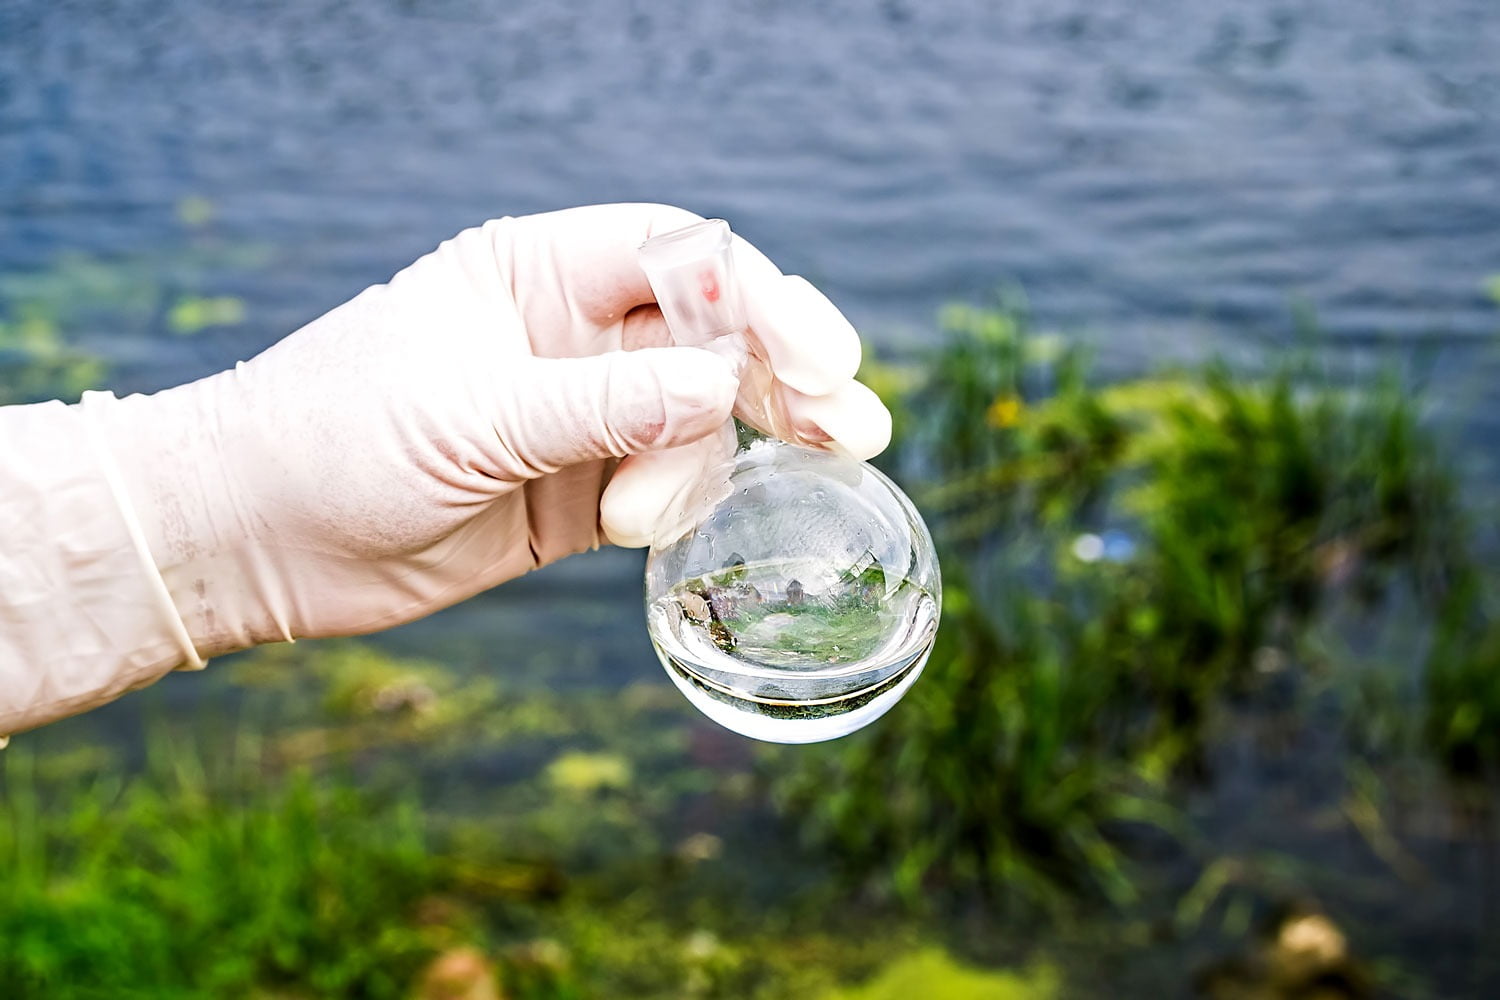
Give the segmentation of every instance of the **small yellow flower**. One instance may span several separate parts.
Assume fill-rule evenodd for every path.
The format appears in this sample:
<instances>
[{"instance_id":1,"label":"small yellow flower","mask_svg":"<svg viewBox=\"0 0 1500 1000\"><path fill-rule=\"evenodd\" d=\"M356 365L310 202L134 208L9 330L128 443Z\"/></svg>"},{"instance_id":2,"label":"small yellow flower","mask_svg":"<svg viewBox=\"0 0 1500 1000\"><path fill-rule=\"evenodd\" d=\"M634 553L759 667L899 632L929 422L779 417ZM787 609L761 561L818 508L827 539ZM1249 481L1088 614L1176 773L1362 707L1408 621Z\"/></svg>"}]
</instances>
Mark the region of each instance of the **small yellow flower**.
<instances>
[{"instance_id":1,"label":"small yellow flower","mask_svg":"<svg viewBox=\"0 0 1500 1000\"><path fill-rule=\"evenodd\" d=\"M997 397L986 410L986 422L991 428L1002 429L1012 427L1019 423L1023 405L1019 397L1012 395L1003 395Z\"/></svg>"}]
</instances>

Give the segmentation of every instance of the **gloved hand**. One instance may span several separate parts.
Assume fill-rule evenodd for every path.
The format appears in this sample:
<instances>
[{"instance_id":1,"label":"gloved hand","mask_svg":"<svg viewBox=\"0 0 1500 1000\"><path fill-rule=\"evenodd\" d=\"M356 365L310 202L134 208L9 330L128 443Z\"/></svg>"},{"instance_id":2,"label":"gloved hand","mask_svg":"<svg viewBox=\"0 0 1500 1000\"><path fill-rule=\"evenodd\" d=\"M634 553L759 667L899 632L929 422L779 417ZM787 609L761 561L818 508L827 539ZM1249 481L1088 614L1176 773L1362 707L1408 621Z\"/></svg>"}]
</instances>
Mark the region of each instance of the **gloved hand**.
<instances>
[{"instance_id":1,"label":"gloved hand","mask_svg":"<svg viewBox=\"0 0 1500 1000\"><path fill-rule=\"evenodd\" d=\"M609 485L603 528L617 542L643 545L671 496L733 442L726 430L732 403L743 417L782 437L871 457L888 443L890 416L875 396L852 379L860 357L857 335L835 307L803 279L785 276L743 240L736 245L736 266L750 325L751 368L740 387L726 362L701 348L673 347L636 256L648 236L698 221L689 212L657 205L611 205L496 221L462 233L416 263L231 371L148 397L89 394L82 404L121 476L123 497L199 657L282 639L366 633L409 621L601 541L601 492Z\"/></svg>"}]
</instances>

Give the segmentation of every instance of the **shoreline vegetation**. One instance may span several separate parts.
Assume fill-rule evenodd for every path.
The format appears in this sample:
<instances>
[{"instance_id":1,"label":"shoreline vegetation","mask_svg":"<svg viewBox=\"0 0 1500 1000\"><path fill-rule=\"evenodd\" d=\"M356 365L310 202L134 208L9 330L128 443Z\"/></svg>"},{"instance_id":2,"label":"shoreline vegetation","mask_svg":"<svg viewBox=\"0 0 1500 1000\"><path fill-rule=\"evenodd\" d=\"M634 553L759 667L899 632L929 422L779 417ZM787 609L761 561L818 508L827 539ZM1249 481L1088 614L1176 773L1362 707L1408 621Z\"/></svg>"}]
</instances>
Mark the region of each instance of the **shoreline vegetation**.
<instances>
[{"instance_id":1,"label":"shoreline vegetation","mask_svg":"<svg viewBox=\"0 0 1500 1000\"><path fill-rule=\"evenodd\" d=\"M1433 423L1415 381L1397 372L1353 384L1330 375L1315 345L1252 373L1214 362L1107 381L1096 376L1080 343L1034 333L1015 311L958 306L945 313L942 344L909 364L867 364L865 376L895 410L898 441L882 462L925 512L943 551L945 614L926 673L901 704L868 730L824 746L755 746L702 720L665 680L558 692L506 686L503 650L477 672L384 652L376 642L306 642L227 658L201 679L193 721L149 718L142 747L124 749L85 718L18 738L0 757L0 979L10 997L176 996L501 998L706 997L847 999L1192 995L1231 998L1489 995L1500 983L1487 897L1493 893L1500 778L1500 629L1491 559L1493 502L1456 435ZM106 372L67 338L67 311L0 298L0 352L14 401L76 392ZM222 303L186 310L182 325L243 319Z\"/></svg>"}]
</instances>

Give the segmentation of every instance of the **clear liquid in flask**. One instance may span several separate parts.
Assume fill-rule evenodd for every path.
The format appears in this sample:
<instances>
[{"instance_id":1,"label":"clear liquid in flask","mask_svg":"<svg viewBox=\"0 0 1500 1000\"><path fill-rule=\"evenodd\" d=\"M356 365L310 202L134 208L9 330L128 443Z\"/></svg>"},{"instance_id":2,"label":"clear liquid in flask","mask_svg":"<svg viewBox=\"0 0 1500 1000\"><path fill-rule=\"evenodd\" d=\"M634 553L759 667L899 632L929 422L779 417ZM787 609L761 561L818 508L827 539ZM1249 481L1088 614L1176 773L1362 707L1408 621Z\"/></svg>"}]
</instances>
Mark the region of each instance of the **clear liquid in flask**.
<instances>
[{"instance_id":1,"label":"clear liquid in flask","mask_svg":"<svg viewBox=\"0 0 1500 1000\"><path fill-rule=\"evenodd\" d=\"M648 633L672 681L700 711L726 727L756 739L784 743L808 743L837 738L868 724L892 707L918 677L932 647L938 620L938 599L924 587L907 578L890 579L872 557L836 568L805 557L744 562L732 556L720 571L679 582L648 607Z\"/></svg>"}]
</instances>

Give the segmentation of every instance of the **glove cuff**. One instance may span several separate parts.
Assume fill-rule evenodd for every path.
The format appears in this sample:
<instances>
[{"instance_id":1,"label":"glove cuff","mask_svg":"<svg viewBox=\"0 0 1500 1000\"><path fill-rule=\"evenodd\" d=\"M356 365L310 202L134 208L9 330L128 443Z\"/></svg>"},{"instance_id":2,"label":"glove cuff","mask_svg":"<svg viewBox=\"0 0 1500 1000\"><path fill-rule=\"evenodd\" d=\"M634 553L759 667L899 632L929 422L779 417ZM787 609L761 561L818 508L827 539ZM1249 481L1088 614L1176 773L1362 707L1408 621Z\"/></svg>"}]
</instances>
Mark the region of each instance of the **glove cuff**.
<instances>
[{"instance_id":1,"label":"glove cuff","mask_svg":"<svg viewBox=\"0 0 1500 1000\"><path fill-rule=\"evenodd\" d=\"M137 555L148 566L159 589L153 592L170 608L180 629L173 632L191 669L209 657L267 642L291 640L289 604L273 554L256 532L262 521L242 506L247 489L225 459L248 448L244 424L235 418L245 409L237 394L237 372L232 370L148 396L132 395L118 400L106 393L86 393L83 402L95 448L122 516L128 520Z\"/></svg>"},{"instance_id":2,"label":"glove cuff","mask_svg":"<svg viewBox=\"0 0 1500 1000\"><path fill-rule=\"evenodd\" d=\"M0 408L0 517L0 715L0 738L90 709L153 682L189 658L202 662L184 639L183 624L120 509L118 483L111 485L100 459L110 459L92 442L84 407L50 403Z\"/></svg>"},{"instance_id":3,"label":"glove cuff","mask_svg":"<svg viewBox=\"0 0 1500 1000\"><path fill-rule=\"evenodd\" d=\"M149 549L141 523L113 455L104 439L100 424L100 405L116 400L112 392L85 392L78 407L83 419L87 442L123 523L141 570L141 575L150 598L158 612L157 617L166 633L183 652L184 662L176 669L187 670L203 670L207 663L199 654Z\"/></svg>"}]
</instances>

